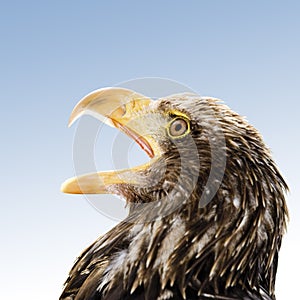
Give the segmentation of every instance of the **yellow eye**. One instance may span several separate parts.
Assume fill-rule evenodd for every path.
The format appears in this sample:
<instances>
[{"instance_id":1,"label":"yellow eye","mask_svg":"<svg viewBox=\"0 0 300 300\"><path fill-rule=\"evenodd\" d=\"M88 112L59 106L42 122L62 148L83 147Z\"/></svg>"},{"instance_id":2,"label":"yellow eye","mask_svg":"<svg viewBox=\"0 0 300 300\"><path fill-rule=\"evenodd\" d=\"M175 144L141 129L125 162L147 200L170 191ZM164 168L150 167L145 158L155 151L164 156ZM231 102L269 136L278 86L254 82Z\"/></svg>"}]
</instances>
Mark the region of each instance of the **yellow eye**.
<instances>
[{"instance_id":1,"label":"yellow eye","mask_svg":"<svg viewBox=\"0 0 300 300\"><path fill-rule=\"evenodd\" d=\"M189 133L190 129L190 125L188 121L184 118L177 118L172 121L171 122L168 127L168 132L170 136L176 138L181 137Z\"/></svg>"}]
</instances>

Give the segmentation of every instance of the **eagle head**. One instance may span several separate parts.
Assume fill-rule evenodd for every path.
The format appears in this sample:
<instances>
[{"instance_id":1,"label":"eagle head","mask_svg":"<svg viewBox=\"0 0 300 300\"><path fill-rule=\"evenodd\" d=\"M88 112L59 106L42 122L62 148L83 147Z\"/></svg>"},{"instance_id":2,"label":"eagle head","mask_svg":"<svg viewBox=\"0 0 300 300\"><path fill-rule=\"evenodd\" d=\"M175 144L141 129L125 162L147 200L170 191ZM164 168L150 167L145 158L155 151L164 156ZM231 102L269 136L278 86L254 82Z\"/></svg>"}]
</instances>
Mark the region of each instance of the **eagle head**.
<instances>
[{"instance_id":1,"label":"eagle head","mask_svg":"<svg viewBox=\"0 0 300 300\"><path fill-rule=\"evenodd\" d=\"M134 91L122 88L104 88L91 93L82 99L73 110L70 120L70 125L83 114L89 114L120 130L135 140L150 157L150 161L143 165L128 169L82 175L68 180L63 184L62 189L65 193L90 194L109 193L119 195L125 199L129 208L129 214L122 222L88 248L80 257L71 271L63 295L77 299L273 299L278 255L288 216L284 194L287 187L258 131L243 118L217 99L190 94L178 94L162 98L155 101Z\"/></svg>"}]
</instances>

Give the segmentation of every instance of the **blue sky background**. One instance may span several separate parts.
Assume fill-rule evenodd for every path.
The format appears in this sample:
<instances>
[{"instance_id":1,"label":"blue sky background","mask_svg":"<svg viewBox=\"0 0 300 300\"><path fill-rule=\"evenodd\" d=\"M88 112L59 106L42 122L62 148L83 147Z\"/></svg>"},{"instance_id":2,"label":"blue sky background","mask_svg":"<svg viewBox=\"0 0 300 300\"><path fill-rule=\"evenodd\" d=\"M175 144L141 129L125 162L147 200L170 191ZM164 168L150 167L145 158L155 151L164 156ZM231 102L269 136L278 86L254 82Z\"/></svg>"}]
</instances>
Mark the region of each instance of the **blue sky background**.
<instances>
[{"instance_id":1,"label":"blue sky background","mask_svg":"<svg viewBox=\"0 0 300 300\"><path fill-rule=\"evenodd\" d=\"M201 94L221 98L232 108L246 117L262 134L291 189L288 199L291 216L288 234L284 240L277 283L277 300L295 299L298 294L298 282L300 242L299 231L300 226L299 181L299 140L300 32L300 1L242 1L236 0L216 1L33 1L3 1L0 6L0 33L1 149L1 197L0 228L1 248L0 265L1 299L57 299L65 279L75 257L91 242L115 224L112 220L100 214L83 198L60 193L60 185L65 179L74 175L72 156L72 146L75 129L67 129L67 123L71 110L80 98L92 90L135 78L153 76L173 79L186 85ZM108 130L100 147L104 154L103 167L109 158L110 135ZM140 154L134 154L131 163L135 165L135 159Z\"/></svg>"}]
</instances>

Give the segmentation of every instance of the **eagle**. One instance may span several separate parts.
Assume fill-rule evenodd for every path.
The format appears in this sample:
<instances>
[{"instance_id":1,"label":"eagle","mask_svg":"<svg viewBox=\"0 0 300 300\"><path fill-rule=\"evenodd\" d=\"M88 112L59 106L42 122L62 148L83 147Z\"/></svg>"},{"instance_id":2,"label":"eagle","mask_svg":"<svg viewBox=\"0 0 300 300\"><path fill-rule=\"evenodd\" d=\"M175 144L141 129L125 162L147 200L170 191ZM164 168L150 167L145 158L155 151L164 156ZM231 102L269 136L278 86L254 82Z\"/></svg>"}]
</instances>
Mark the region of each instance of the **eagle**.
<instances>
[{"instance_id":1,"label":"eagle","mask_svg":"<svg viewBox=\"0 0 300 300\"><path fill-rule=\"evenodd\" d=\"M69 179L62 184L62 192L74 194L114 194L126 200L128 211L126 218L82 252L75 262L65 283L60 300L132 300L191 300L195 299L204 300L214 299L225 300L243 299L252 300L275 300L275 281L278 262L278 255L288 219L288 211L285 198L288 188L259 132L241 116L233 111L220 100L191 93L174 94L154 100L135 91L118 87L110 87L97 90L84 97L75 107L70 118L70 125L84 114L92 115L105 123L118 129L134 140L149 155L149 161L142 165L126 169L85 174Z\"/></svg>"}]
</instances>

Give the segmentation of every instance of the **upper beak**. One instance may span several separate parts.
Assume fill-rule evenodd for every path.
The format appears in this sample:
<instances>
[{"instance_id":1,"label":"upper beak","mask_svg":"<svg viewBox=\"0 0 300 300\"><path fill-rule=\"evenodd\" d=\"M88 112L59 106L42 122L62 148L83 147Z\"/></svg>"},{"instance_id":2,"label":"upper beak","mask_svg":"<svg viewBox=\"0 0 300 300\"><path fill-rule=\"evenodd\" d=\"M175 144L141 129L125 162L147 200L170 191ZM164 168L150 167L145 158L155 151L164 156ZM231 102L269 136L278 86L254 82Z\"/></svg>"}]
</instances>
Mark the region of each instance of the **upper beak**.
<instances>
[{"instance_id":1,"label":"upper beak","mask_svg":"<svg viewBox=\"0 0 300 300\"><path fill-rule=\"evenodd\" d=\"M122 88L104 88L95 91L89 94L78 103L73 110L69 122L69 126L73 124L78 118L84 114L88 114L92 115L111 126L116 127L135 140L148 155L152 158L157 154L157 147L151 137L147 136L147 125L141 121L153 102L150 98L130 90ZM123 183L134 184L138 183L141 172L149 167L149 163L138 167L126 170L107 172L101 172L83 175L69 179L63 183L61 190L66 193L81 194L91 194L108 193L112 192L112 186Z\"/></svg>"}]
</instances>

